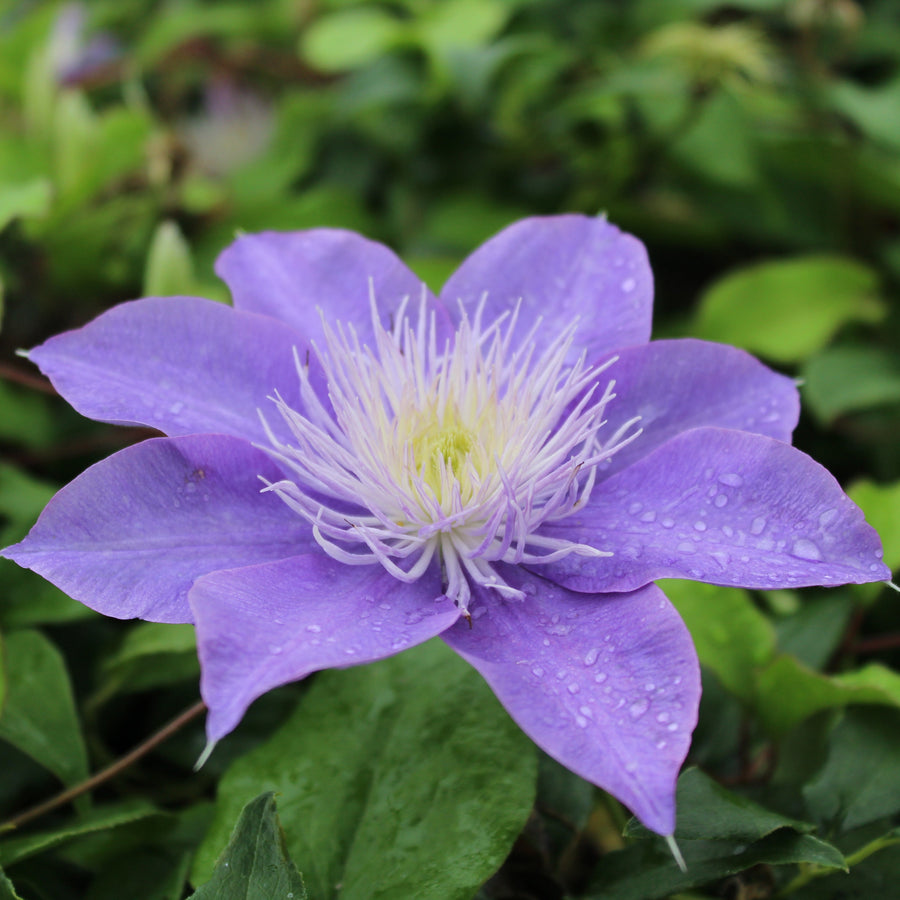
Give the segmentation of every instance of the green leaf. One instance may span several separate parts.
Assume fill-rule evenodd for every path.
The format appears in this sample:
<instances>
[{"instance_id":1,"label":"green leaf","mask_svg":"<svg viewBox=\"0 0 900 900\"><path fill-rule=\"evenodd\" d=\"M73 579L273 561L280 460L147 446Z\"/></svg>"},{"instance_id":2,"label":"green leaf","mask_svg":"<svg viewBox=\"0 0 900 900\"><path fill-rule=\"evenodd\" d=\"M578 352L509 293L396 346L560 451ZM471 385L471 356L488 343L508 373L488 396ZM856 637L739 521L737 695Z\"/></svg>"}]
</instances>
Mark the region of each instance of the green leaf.
<instances>
[{"instance_id":1,"label":"green leaf","mask_svg":"<svg viewBox=\"0 0 900 900\"><path fill-rule=\"evenodd\" d=\"M695 329L697 337L735 345L781 362L802 361L826 345L841 326L854 321L873 323L882 321L887 309L878 295L878 276L872 269L852 259L835 256L810 256L759 264L731 272L712 285L701 298Z\"/></svg>"},{"instance_id":2,"label":"green leaf","mask_svg":"<svg viewBox=\"0 0 900 900\"><path fill-rule=\"evenodd\" d=\"M842 415L900 401L900 367L895 354L881 350L876 347L850 346L828 348L811 358L803 369L804 398L817 417L827 425Z\"/></svg>"},{"instance_id":3,"label":"green leaf","mask_svg":"<svg viewBox=\"0 0 900 900\"><path fill-rule=\"evenodd\" d=\"M503 26L512 11L508 3L495 0L447 0L441 3L432 5L417 23L417 32L424 46L433 53L442 54L454 48L481 46L489 41Z\"/></svg>"},{"instance_id":4,"label":"green leaf","mask_svg":"<svg viewBox=\"0 0 900 900\"><path fill-rule=\"evenodd\" d=\"M145 268L143 294L147 296L158 296L191 294L194 284L193 267L190 248L175 221L163 221L158 227L153 237L148 254Z\"/></svg>"},{"instance_id":5,"label":"green leaf","mask_svg":"<svg viewBox=\"0 0 900 900\"><path fill-rule=\"evenodd\" d=\"M882 666L874 664L854 672L830 677L811 671L792 656L780 655L772 663L759 673L756 699L757 713L763 727L776 737L784 734L809 716L821 710L843 707L855 703L900 706L900 675Z\"/></svg>"},{"instance_id":6,"label":"green leaf","mask_svg":"<svg viewBox=\"0 0 900 900\"><path fill-rule=\"evenodd\" d=\"M789 828L802 833L814 831L814 825L781 815L723 787L698 769L689 767L679 778L677 788L677 801L678 816L675 836L678 841L731 841L746 844L759 840L782 828ZM626 836L653 837L651 833L632 818L626 828Z\"/></svg>"},{"instance_id":7,"label":"green leaf","mask_svg":"<svg viewBox=\"0 0 900 900\"><path fill-rule=\"evenodd\" d=\"M7 699L0 718L0 736L55 774L67 785L88 777L87 756L66 667L61 655L50 641L37 631L23 630L8 634L5 638L7 670Z\"/></svg>"},{"instance_id":8,"label":"green leaf","mask_svg":"<svg viewBox=\"0 0 900 900\"><path fill-rule=\"evenodd\" d=\"M371 6L360 6L321 16L311 23L302 36L300 50L301 54L311 65L325 72L353 69L378 59L394 47L407 30L403 22L382 8Z\"/></svg>"},{"instance_id":9,"label":"green leaf","mask_svg":"<svg viewBox=\"0 0 900 900\"><path fill-rule=\"evenodd\" d=\"M882 540L885 564L893 570L900 568L900 481L889 484L877 484L871 481L862 480L854 483L848 488L848 495L862 509L869 524L873 526Z\"/></svg>"},{"instance_id":10,"label":"green leaf","mask_svg":"<svg viewBox=\"0 0 900 900\"><path fill-rule=\"evenodd\" d=\"M808 834L799 834L789 829L781 829L750 846L728 842L685 841L679 845L687 866L687 872L682 872L676 865L662 840L642 841L621 851L604 856L597 867L586 900L655 900L731 876L758 865L811 864L837 870L846 870L845 858L835 847Z\"/></svg>"},{"instance_id":11,"label":"green leaf","mask_svg":"<svg viewBox=\"0 0 900 900\"><path fill-rule=\"evenodd\" d=\"M843 80L836 82L830 92L830 99L835 108L849 119L876 142L894 151L900 150L900 120L897 115L897 110L900 106L900 78L895 78L885 84L874 89L861 87L851 81Z\"/></svg>"},{"instance_id":12,"label":"green leaf","mask_svg":"<svg viewBox=\"0 0 900 900\"><path fill-rule=\"evenodd\" d=\"M22 900L18 894L17 894L13 885L2 871L0 871L0 900Z\"/></svg>"},{"instance_id":13,"label":"green leaf","mask_svg":"<svg viewBox=\"0 0 900 900\"><path fill-rule=\"evenodd\" d=\"M129 801L97 808L90 811L71 824L53 829L20 837L13 837L0 840L0 866L7 867L35 855L85 836L131 824L152 817L165 815L143 801Z\"/></svg>"},{"instance_id":14,"label":"green leaf","mask_svg":"<svg viewBox=\"0 0 900 900\"><path fill-rule=\"evenodd\" d=\"M310 895L320 900L340 896L341 900L415 897L419 900L468 900L502 862L532 809L536 778L536 748L512 722L479 676L442 643L434 641L373 665L320 673L294 715L269 741L233 764L220 783L216 820L197 856L195 882L206 878L239 810L262 789L278 793L288 849L303 874Z\"/></svg>"},{"instance_id":15,"label":"green leaf","mask_svg":"<svg viewBox=\"0 0 900 900\"><path fill-rule=\"evenodd\" d=\"M854 607L854 601L849 592L836 589L833 593L813 599L806 599L792 615L779 619L776 624L779 650L794 656L811 669L822 670L841 639Z\"/></svg>"},{"instance_id":16,"label":"green leaf","mask_svg":"<svg viewBox=\"0 0 900 900\"><path fill-rule=\"evenodd\" d=\"M725 688L746 702L752 699L755 687L755 671L772 658L775 648L775 634L770 622L756 609L746 591L688 581L665 580L658 583L675 606L691 633L701 663L715 673Z\"/></svg>"},{"instance_id":17,"label":"green leaf","mask_svg":"<svg viewBox=\"0 0 900 900\"><path fill-rule=\"evenodd\" d=\"M47 178L35 178L23 184L0 185L0 231L14 218L44 216L47 212L51 203L52 187Z\"/></svg>"},{"instance_id":18,"label":"green leaf","mask_svg":"<svg viewBox=\"0 0 900 900\"><path fill-rule=\"evenodd\" d=\"M288 855L277 815L274 794L268 791L244 806L227 847L217 863L211 879L192 895L191 900L249 900L253 898L291 898L303 900L307 897L302 878Z\"/></svg>"},{"instance_id":19,"label":"green leaf","mask_svg":"<svg viewBox=\"0 0 900 900\"><path fill-rule=\"evenodd\" d=\"M849 830L894 814L900 807L900 710L856 708L847 710L830 735L826 764L804 788L803 793L812 814L831 828Z\"/></svg>"}]
</instances>

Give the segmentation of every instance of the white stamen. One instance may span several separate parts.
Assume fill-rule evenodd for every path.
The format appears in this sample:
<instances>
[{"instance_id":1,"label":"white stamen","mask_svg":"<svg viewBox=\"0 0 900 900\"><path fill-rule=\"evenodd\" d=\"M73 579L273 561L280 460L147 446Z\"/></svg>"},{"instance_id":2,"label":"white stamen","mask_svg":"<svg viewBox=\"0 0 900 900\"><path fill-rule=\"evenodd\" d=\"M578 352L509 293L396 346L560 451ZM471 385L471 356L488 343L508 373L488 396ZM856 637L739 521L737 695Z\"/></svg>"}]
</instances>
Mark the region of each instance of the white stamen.
<instances>
[{"instance_id":1,"label":"white stamen","mask_svg":"<svg viewBox=\"0 0 900 900\"><path fill-rule=\"evenodd\" d=\"M277 393L271 399L292 436L288 443L278 438L261 413L270 446L265 448L292 476L264 485L311 524L314 538L328 555L351 566L378 563L401 581L413 582L440 560L446 593L465 613L474 584L513 599L524 595L499 577L495 562L540 565L571 555L600 557L612 555L601 549L539 534L542 524L567 517L588 502L599 466L641 434L635 417L619 427L606 441L599 439L606 407L615 398L613 380L598 392L598 378L616 359L591 368L582 356L567 365L577 325L571 322L542 352L535 351L534 337L546 326L538 319L520 344L512 346L520 307L483 327L485 295L470 318L462 307L457 335L438 350L436 315L428 310L424 289L414 327L407 318L408 297L401 302L389 329L382 327L370 282L371 345L363 345L352 325L323 323L323 346L312 344L326 378L330 410L313 387L308 366L294 351L303 410L292 409Z\"/></svg>"}]
</instances>

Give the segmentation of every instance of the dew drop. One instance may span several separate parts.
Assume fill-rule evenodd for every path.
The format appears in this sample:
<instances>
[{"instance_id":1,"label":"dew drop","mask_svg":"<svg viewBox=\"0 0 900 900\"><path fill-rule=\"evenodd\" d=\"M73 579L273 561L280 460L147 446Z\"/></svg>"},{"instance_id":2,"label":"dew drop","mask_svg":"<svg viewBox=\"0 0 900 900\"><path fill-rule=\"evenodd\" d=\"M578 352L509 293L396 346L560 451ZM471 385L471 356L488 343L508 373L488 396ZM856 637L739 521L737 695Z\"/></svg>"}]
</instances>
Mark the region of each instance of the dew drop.
<instances>
[{"instance_id":1,"label":"dew drop","mask_svg":"<svg viewBox=\"0 0 900 900\"><path fill-rule=\"evenodd\" d=\"M645 699L642 699L632 704L629 708L629 712L632 719L638 719L646 713L649 707L649 701Z\"/></svg>"},{"instance_id":2,"label":"dew drop","mask_svg":"<svg viewBox=\"0 0 900 900\"><path fill-rule=\"evenodd\" d=\"M638 768L637 763L633 761L628 761L625 766L625 771L632 775Z\"/></svg>"},{"instance_id":3,"label":"dew drop","mask_svg":"<svg viewBox=\"0 0 900 900\"><path fill-rule=\"evenodd\" d=\"M580 707L579 712L587 718L593 718L593 711L587 706L585 705Z\"/></svg>"},{"instance_id":4,"label":"dew drop","mask_svg":"<svg viewBox=\"0 0 900 900\"><path fill-rule=\"evenodd\" d=\"M656 513L652 510L646 512L641 515L640 520L643 522L651 523L655 521L656 517Z\"/></svg>"},{"instance_id":5,"label":"dew drop","mask_svg":"<svg viewBox=\"0 0 900 900\"><path fill-rule=\"evenodd\" d=\"M320 626L315 624L311 624L305 627L307 631L313 633L319 633L321 630Z\"/></svg>"},{"instance_id":6,"label":"dew drop","mask_svg":"<svg viewBox=\"0 0 900 900\"><path fill-rule=\"evenodd\" d=\"M630 277L622 281L621 288L624 292L629 293L633 291L636 287L636 283L635 279Z\"/></svg>"},{"instance_id":7,"label":"dew drop","mask_svg":"<svg viewBox=\"0 0 900 900\"><path fill-rule=\"evenodd\" d=\"M795 541L791 551L792 555L805 560L816 561L822 559L821 552L816 544L806 538L802 538Z\"/></svg>"},{"instance_id":8,"label":"dew drop","mask_svg":"<svg viewBox=\"0 0 900 900\"><path fill-rule=\"evenodd\" d=\"M556 679L561 680L565 679L568 673L564 670L558 670L556 674Z\"/></svg>"},{"instance_id":9,"label":"dew drop","mask_svg":"<svg viewBox=\"0 0 900 900\"><path fill-rule=\"evenodd\" d=\"M269 645L269 653L273 655L281 654L282 650L282 647L278 645Z\"/></svg>"},{"instance_id":10,"label":"dew drop","mask_svg":"<svg viewBox=\"0 0 900 900\"><path fill-rule=\"evenodd\" d=\"M690 542L683 541L678 544L676 548L679 552L687 554L691 554L696 552L696 548L694 544Z\"/></svg>"},{"instance_id":11,"label":"dew drop","mask_svg":"<svg viewBox=\"0 0 900 900\"><path fill-rule=\"evenodd\" d=\"M721 527L724 535L730 538L734 536L734 530L730 525L725 525Z\"/></svg>"},{"instance_id":12,"label":"dew drop","mask_svg":"<svg viewBox=\"0 0 900 900\"><path fill-rule=\"evenodd\" d=\"M760 535L766 526L766 519L762 517L757 517L752 520L750 527L750 533L754 535Z\"/></svg>"},{"instance_id":13,"label":"dew drop","mask_svg":"<svg viewBox=\"0 0 900 900\"><path fill-rule=\"evenodd\" d=\"M177 401L169 407L169 412L174 415L176 415L180 413L184 407L184 403L180 401Z\"/></svg>"},{"instance_id":14,"label":"dew drop","mask_svg":"<svg viewBox=\"0 0 900 900\"><path fill-rule=\"evenodd\" d=\"M726 473L719 475L718 480L721 484L732 487L740 487L743 483L743 478L739 474L733 473Z\"/></svg>"},{"instance_id":15,"label":"dew drop","mask_svg":"<svg viewBox=\"0 0 900 900\"><path fill-rule=\"evenodd\" d=\"M715 497L714 504L716 507L721 509L723 507L728 504L728 497L724 494L720 494Z\"/></svg>"},{"instance_id":16,"label":"dew drop","mask_svg":"<svg viewBox=\"0 0 900 900\"><path fill-rule=\"evenodd\" d=\"M705 522L699 520L694 523L694 529L700 532L706 531L707 527Z\"/></svg>"},{"instance_id":17,"label":"dew drop","mask_svg":"<svg viewBox=\"0 0 900 900\"><path fill-rule=\"evenodd\" d=\"M820 526L824 527L830 524L838 515L838 510L834 508L831 508L821 513L818 519Z\"/></svg>"},{"instance_id":18,"label":"dew drop","mask_svg":"<svg viewBox=\"0 0 900 900\"><path fill-rule=\"evenodd\" d=\"M668 732L674 732L678 730L678 724L673 722L674 723L670 723L667 727Z\"/></svg>"},{"instance_id":19,"label":"dew drop","mask_svg":"<svg viewBox=\"0 0 900 900\"><path fill-rule=\"evenodd\" d=\"M598 672L594 677L594 681L599 684L601 684L608 678L607 674L603 672Z\"/></svg>"},{"instance_id":20,"label":"dew drop","mask_svg":"<svg viewBox=\"0 0 900 900\"><path fill-rule=\"evenodd\" d=\"M656 742L656 748L660 750L664 749L667 745L667 742L663 740L659 740L661 741Z\"/></svg>"},{"instance_id":21,"label":"dew drop","mask_svg":"<svg viewBox=\"0 0 900 900\"><path fill-rule=\"evenodd\" d=\"M581 728L587 728L588 724L588 720L585 717L578 715L575 720L577 725Z\"/></svg>"},{"instance_id":22,"label":"dew drop","mask_svg":"<svg viewBox=\"0 0 900 900\"><path fill-rule=\"evenodd\" d=\"M670 717L668 712L660 712L656 717L656 721L662 724L668 722Z\"/></svg>"},{"instance_id":23,"label":"dew drop","mask_svg":"<svg viewBox=\"0 0 900 900\"><path fill-rule=\"evenodd\" d=\"M673 528L675 524L674 520L670 517L664 517L661 521L661 525L665 528L669 529Z\"/></svg>"},{"instance_id":24,"label":"dew drop","mask_svg":"<svg viewBox=\"0 0 900 900\"><path fill-rule=\"evenodd\" d=\"M628 508L628 513L631 515L635 515L643 509L643 504L639 502L635 502L630 504Z\"/></svg>"},{"instance_id":25,"label":"dew drop","mask_svg":"<svg viewBox=\"0 0 900 900\"><path fill-rule=\"evenodd\" d=\"M391 609L391 604L386 602L382 602L379 606L380 609L387 611Z\"/></svg>"},{"instance_id":26,"label":"dew drop","mask_svg":"<svg viewBox=\"0 0 900 900\"><path fill-rule=\"evenodd\" d=\"M570 694L577 694L580 690L580 685L576 682L572 682L568 684L567 688Z\"/></svg>"},{"instance_id":27,"label":"dew drop","mask_svg":"<svg viewBox=\"0 0 900 900\"><path fill-rule=\"evenodd\" d=\"M651 682L647 682L644 686L645 691L650 692L656 689L656 687L655 683Z\"/></svg>"},{"instance_id":28,"label":"dew drop","mask_svg":"<svg viewBox=\"0 0 900 900\"><path fill-rule=\"evenodd\" d=\"M544 675L544 670L541 666L536 666L532 668L532 672L536 677L540 677Z\"/></svg>"}]
</instances>

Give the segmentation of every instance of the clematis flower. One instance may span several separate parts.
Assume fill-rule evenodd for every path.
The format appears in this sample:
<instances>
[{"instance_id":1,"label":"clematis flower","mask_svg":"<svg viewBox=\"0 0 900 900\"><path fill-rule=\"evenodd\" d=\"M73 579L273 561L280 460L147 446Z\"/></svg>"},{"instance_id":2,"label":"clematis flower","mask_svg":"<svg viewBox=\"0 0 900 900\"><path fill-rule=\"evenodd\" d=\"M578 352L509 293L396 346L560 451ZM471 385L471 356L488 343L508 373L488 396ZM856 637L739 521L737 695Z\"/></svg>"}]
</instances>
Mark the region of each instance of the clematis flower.
<instances>
[{"instance_id":1,"label":"clematis flower","mask_svg":"<svg viewBox=\"0 0 900 900\"><path fill-rule=\"evenodd\" d=\"M569 215L524 220L501 232L469 257L435 298L389 249L352 233L330 229L242 236L219 258L217 270L233 292L234 308L191 297L143 299L114 308L82 328L53 338L28 354L76 410L103 421L151 426L164 432L96 464L55 495L26 539L2 552L96 610L113 617L196 623L210 742L230 733L256 696L317 670L369 662L438 636L481 673L515 720L549 755L625 802L646 826L666 836L674 832L674 786L698 714L699 666L689 633L653 579L671 577L763 589L888 580L877 536L828 472L788 443L799 413L794 383L735 348L692 340L650 341L652 278L643 244L602 219Z\"/></svg>"}]
</instances>

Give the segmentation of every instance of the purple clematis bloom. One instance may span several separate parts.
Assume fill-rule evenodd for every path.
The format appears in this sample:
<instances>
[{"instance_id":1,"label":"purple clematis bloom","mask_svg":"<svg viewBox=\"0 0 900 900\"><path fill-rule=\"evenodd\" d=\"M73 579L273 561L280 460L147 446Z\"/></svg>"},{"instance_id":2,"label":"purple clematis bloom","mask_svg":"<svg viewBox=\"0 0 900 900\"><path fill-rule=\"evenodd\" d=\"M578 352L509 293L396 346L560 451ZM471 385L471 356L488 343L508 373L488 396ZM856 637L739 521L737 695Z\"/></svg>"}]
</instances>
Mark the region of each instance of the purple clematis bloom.
<instances>
[{"instance_id":1,"label":"purple clematis bloom","mask_svg":"<svg viewBox=\"0 0 900 900\"><path fill-rule=\"evenodd\" d=\"M2 553L39 573L88 606L113 617L196 623L210 742L233 730L252 701L268 690L317 670L370 662L438 635L483 675L515 720L549 755L626 803L646 826L666 836L674 831L674 786L698 714L699 666L688 631L653 579L671 577L764 589L887 580L878 537L827 471L788 444L799 413L795 385L738 349L689 339L650 342L652 277L643 245L600 218L569 215L520 221L470 255L436 299L389 249L352 233L327 229L242 236L219 258L218 271L233 292L234 308L191 297L143 299L116 307L81 329L51 339L28 354L77 410L98 420L151 426L169 435L132 446L93 466L55 496L27 538Z\"/></svg>"}]
</instances>

